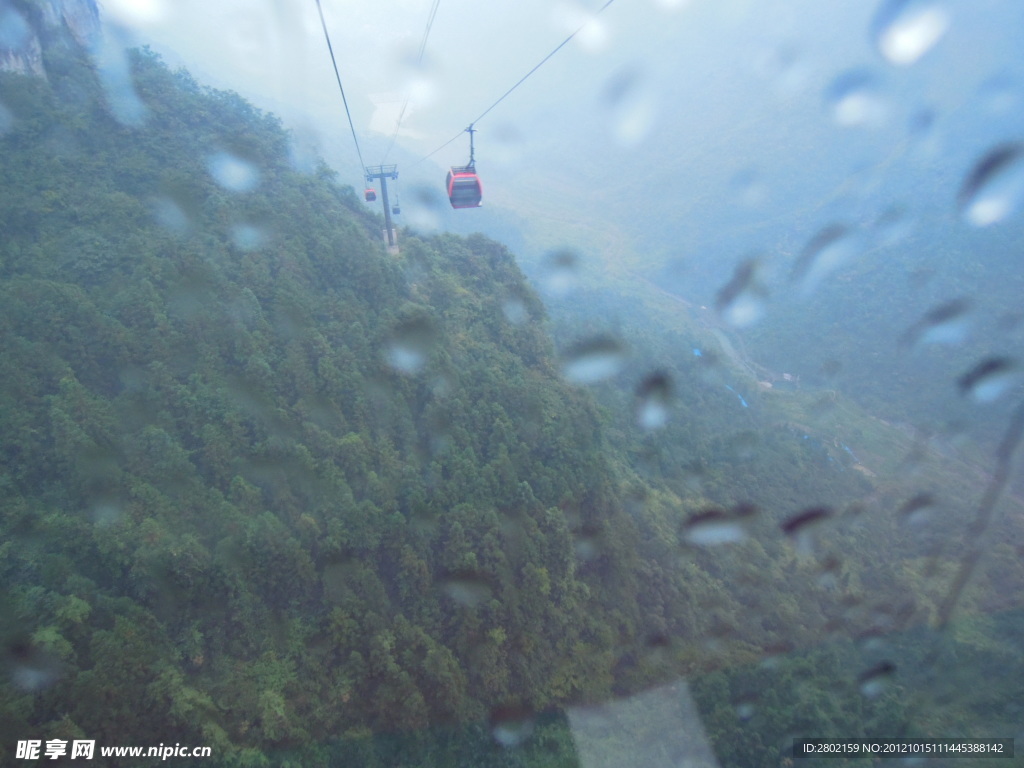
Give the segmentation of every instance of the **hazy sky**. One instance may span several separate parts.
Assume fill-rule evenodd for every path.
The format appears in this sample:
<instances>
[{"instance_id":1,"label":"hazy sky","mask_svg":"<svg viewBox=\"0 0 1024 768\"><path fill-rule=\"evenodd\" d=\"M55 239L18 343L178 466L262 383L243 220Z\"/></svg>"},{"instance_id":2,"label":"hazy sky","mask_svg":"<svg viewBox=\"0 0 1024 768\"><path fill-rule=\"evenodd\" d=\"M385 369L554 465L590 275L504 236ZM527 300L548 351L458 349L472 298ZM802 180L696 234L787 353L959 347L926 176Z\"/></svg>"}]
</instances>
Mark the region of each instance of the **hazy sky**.
<instances>
[{"instance_id":1,"label":"hazy sky","mask_svg":"<svg viewBox=\"0 0 1024 768\"><path fill-rule=\"evenodd\" d=\"M1000 45L979 44L986 36L1014 34L1005 24L1021 20L1008 0L981 0L921 4L945 9L950 31L913 66L891 65L873 47L871 23L884 3L849 0L618 0L490 117L496 123L563 99L597 92L615 64L631 63L649 73L652 84L668 74L677 84L692 79L689 93L703 97L694 107L708 118L710 112L728 113L738 107L725 90L701 94L700 86L710 78L739 84L758 72L785 99L809 90L819 100L824 81L847 67L865 66L912 81L957 57L941 81L943 92L957 98L956 76L969 81L1000 52ZM321 0L358 132L391 129L393 114L408 93L413 95L403 126L403 140L422 140L417 149L445 140L484 109L578 25L601 3L552 2L547 0L442 0L435 19L420 72L413 66L431 6L431 0ZM133 40L150 43L174 63L184 63L200 80L238 91L289 117L302 113L345 122L313 0L102 0L105 18L131 29ZM564 115L560 128L573 117Z\"/></svg>"},{"instance_id":2,"label":"hazy sky","mask_svg":"<svg viewBox=\"0 0 1024 768\"><path fill-rule=\"evenodd\" d=\"M796 169L823 168L818 176L803 174L798 181L812 201L845 182L859 168L890 164L915 141L931 163L959 176L990 142L1020 137L1024 36L1024 4L1013 0L676 0L619 0L479 124L478 161L487 166L489 202L526 194L537 178L579 194L594 194L641 166L665 187L678 211L719 202L706 196L728 192L731 181L748 173L767 185L766 202ZM461 138L419 167L411 163L458 133L602 4L543 0L441 0L420 70L414 66L432 0L321 0L366 163L381 163L405 97L411 97L391 162L402 162L406 177L437 173L437 166L465 162L469 143ZM237 91L280 116L349 180L359 168L313 0L103 0L103 13L131 42L152 44L172 65L185 64L201 82ZM786 207L804 204L787 189Z\"/></svg>"},{"instance_id":3,"label":"hazy sky","mask_svg":"<svg viewBox=\"0 0 1024 768\"><path fill-rule=\"evenodd\" d=\"M432 3L428 0L395 0L388 2L321 0L356 127L360 135L377 132L389 137L405 97L411 97L401 132L403 139L422 139L422 147L454 133L488 105L588 17L582 6L545 0L518 0L514 2L481 2L477 0L445 0L439 4L420 70L414 67ZM200 80L236 90L293 120L305 112L324 122L335 120L344 125L344 114L314 0L178 0L174 1L104 0L106 18L130 28L133 40L150 43L173 63L184 63ZM580 57L600 43L600 32L579 36L581 44L565 50L559 57ZM650 14L658 5L644 1L643 11ZM614 6L606 13L611 24L618 9Z\"/></svg>"}]
</instances>

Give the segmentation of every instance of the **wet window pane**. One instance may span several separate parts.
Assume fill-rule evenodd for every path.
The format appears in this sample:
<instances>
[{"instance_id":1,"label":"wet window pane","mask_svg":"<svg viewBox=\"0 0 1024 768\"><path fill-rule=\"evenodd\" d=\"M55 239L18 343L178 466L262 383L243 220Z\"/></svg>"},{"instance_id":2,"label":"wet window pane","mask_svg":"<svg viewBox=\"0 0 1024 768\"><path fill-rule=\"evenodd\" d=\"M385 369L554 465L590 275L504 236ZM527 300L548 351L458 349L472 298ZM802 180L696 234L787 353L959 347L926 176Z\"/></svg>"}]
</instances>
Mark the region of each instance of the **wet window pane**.
<instances>
[{"instance_id":1,"label":"wet window pane","mask_svg":"<svg viewBox=\"0 0 1024 768\"><path fill-rule=\"evenodd\" d=\"M678 1L631 3L283 3L0 0L0 763L277 766L831 766L838 757L798 753L808 739L855 765L1012 765L1024 707L1024 487L1021 483L1024 201L1024 9L1009 0Z\"/></svg>"}]
</instances>

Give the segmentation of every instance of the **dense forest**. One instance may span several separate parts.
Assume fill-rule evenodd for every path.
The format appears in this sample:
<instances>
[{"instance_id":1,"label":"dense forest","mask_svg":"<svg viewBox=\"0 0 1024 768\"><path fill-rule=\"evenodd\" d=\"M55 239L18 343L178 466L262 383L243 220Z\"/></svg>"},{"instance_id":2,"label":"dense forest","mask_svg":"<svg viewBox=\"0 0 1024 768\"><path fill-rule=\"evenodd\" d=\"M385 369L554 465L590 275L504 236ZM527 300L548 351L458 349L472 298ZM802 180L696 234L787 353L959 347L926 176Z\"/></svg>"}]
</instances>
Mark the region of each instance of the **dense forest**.
<instances>
[{"instance_id":1,"label":"dense forest","mask_svg":"<svg viewBox=\"0 0 1024 768\"><path fill-rule=\"evenodd\" d=\"M921 469L931 502L882 468L908 444L872 435L864 414L746 390L725 361L670 353L707 342L630 315L634 377L584 386L566 380L545 309L504 246L484 237L400 232L400 253L389 253L379 238L381 223L324 164L311 173L295 170L283 125L234 94L206 88L144 49L131 54L131 82L145 118L133 123L116 112L86 53L67 41L44 50L47 79L0 73L0 102L10 117L0 133L0 565L5 683L0 689L0 761L10 762L18 739L95 739L103 745L173 743L211 746L214 757L197 765L579 765L572 717L685 678L718 761L724 766L778 766L794 736L997 735L1015 716L1004 704L1024 697L1022 661L1011 643L1021 617L999 598L1024 588L1019 513L987 526L992 555L957 598L957 620L933 634L966 556L948 543L968 532L986 481L950 479L939 459ZM578 336L620 299L594 292L574 320L558 320L558 337ZM930 505L963 514L923 530L901 519ZM654 394L672 413L662 428L634 415ZM929 700L984 672L992 687ZM600 748L627 753L626 740L609 731Z\"/></svg>"}]
</instances>

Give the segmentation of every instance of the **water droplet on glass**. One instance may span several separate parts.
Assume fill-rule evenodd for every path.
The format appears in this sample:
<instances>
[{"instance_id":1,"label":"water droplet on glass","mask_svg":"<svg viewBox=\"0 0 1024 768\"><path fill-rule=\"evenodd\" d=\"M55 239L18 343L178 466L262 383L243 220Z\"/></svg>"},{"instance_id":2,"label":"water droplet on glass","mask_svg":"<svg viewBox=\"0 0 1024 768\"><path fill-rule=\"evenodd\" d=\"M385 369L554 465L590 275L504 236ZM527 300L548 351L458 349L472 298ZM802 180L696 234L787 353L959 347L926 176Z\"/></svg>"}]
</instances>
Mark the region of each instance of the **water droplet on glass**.
<instances>
[{"instance_id":1,"label":"water droplet on glass","mask_svg":"<svg viewBox=\"0 0 1024 768\"><path fill-rule=\"evenodd\" d=\"M440 581L440 586L444 593L454 601L471 608L475 607L490 599L492 595L492 590L489 579L484 575L473 572L465 572L452 574Z\"/></svg>"},{"instance_id":2,"label":"water droplet on glass","mask_svg":"<svg viewBox=\"0 0 1024 768\"><path fill-rule=\"evenodd\" d=\"M925 493L920 493L902 505L898 510L898 514L904 523L910 525L918 525L930 519L934 514L936 505L934 499L931 494Z\"/></svg>"},{"instance_id":3,"label":"water droplet on glass","mask_svg":"<svg viewBox=\"0 0 1024 768\"><path fill-rule=\"evenodd\" d=\"M21 50L28 46L33 36L32 28L21 14L8 3L4 3L0 8L0 49L16 52Z\"/></svg>"},{"instance_id":4,"label":"water droplet on glass","mask_svg":"<svg viewBox=\"0 0 1024 768\"><path fill-rule=\"evenodd\" d=\"M13 669L11 675L14 686L28 693L41 691L51 686L59 677L56 671L56 667L39 667L27 665L16 665Z\"/></svg>"},{"instance_id":5,"label":"water droplet on glass","mask_svg":"<svg viewBox=\"0 0 1024 768\"><path fill-rule=\"evenodd\" d=\"M913 112L908 121L908 127L911 138L915 140L921 140L925 139L933 132L938 119L938 116L935 110L927 107L923 107Z\"/></svg>"},{"instance_id":6,"label":"water droplet on glass","mask_svg":"<svg viewBox=\"0 0 1024 768\"><path fill-rule=\"evenodd\" d=\"M993 357L982 361L958 379L958 385L962 394L969 395L978 402L986 403L996 400L1009 388L1016 378L1016 366L1011 359L1004 357Z\"/></svg>"},{"instance_id":7,"label":"water droplet on glass","mask_svg":"<svg viewBox=\"0 0 1024 768\"><path fill-rule=\"evenodd\" d=\"M750 258L737 265L732 278L718 293L716 299L716 309L724 321L736 327L747 327L759 321L764 313L767 292L757 278L757 259Z\"/></svg>"},{"instance_id":8,"label":"water droplet on glass","mask_svg":"<svg viewBox=\"0 0 1024 768\"><path fill-rule=\"evenodd\" d=\"M757 433L753 431L743 431L734 434L729 437L726 443L726 447L730 456L737 461L745 462L754 459L757 455L760 444L760 439Z\"/></svg>"},{"instance_id":9,"label":"water droplet on glass","mask_svg":"<svg viewBox=\"0 0 1024 768\"><path fill-rule=\"evenodd\" d=\"M980 100L988 112L994 115L1000 115L1010 113L1020 105L1022 89L1020 83L1012 76L1004 72L991 78L981 85L978 94Z\"/></svg>"},{"instance_id":10,"label":"water droplet on glass","mask_svg":"<svg viewBox=\"0 0 1024 768\"><path fill-rule=\"evenodd\" d=\"M874 76L865 71L855 71L843 74L833 81L826 92L826 103L834 120L838 125L846 127L874 127L883 124L888 114L887 104L883 98L880 85Z\"/></svg>"},{"instance_id":11,"label":"water droplet on glass","mask_svg":"<svg viewBox=\"0 0 1024 768\"><path fill-rule=\"evenodd\" d=\"M603 537L602 532L599 528L592 525L585 525L573 533L574 550L579 560L584 561L592 560L600 555L603 549Z\"/></svg>"},{"instance_id":12,"label":"water droplet on glass","mask_svg":"<svg viewBox=\"0 0 1024 768\"><path fill-rule=\"evenodd\" d=\"M423 45L414 47L403 44L394 53L393 60L395 65L389 81L400 83L398 93L402 95L395 102L396 110L393 122L382 132L393 136L399 120L403 122L416 110L429 106L435 102L440 92L436 76L434 62Z\"/></svg>"},{"instance_id":13,"label":"water droplet on glass","mask_svg":"<svg viewBox=\"0 0 1024 768\"><path fill-rule=\"evenodd\" d=\"M10 670L11 679L15 687L27 693L34 693L42 691L54 684L60 678L60 666L57 658L50 653L32 645L27 641L17 642L7 648L6 657L7 666Z\"/></svg>"},{"instance_id":14,"label":"water droplet on glass","mask_svg":"<svg viewBox=\"0 0 1024 768\"><path fill-rule=\"evenodd\" d=\"M248 224L236 224L231 229L231 240L234 245L241 250L246 251L255 250L263 245L265 238L263 230L261 228Z\"/></svg>"},{"instance_id":15,"label":"water droplet on glass","mask_svg":"<svg viewBox=\"0 0 1024 768\"><path fill-rule=\"evenodd\" d=\"M260 173L254 164L233 154L224 151L215 153L208 157L207 166L210 174L218 184L229 191L238 192L248 192L256 187L260 179Z\"/></svg>"},{"instance_id":16,"label":"water droplet on glass","mask_svg":"<svg viewBox=\"0 0 1024 768\"><path fill-rule=\"evenodd\" d=\"M645 378L636 390L637 402L637 423L643 429L649 431L659 429L664 426L667 420L672 391L671 379L666 373L656 372Z\"/></svg>"},{"instance_id":17,"label":"water droplet on glass","mask_svg":"<svg viewBox=\"0 0 1024 768\"><path fill-rule=\"evenodd\" d=\"M632 489L624 496L623 503L623 507L630 516L636 518L642 518L647 507L648 501L648 495L645 489L641 488Z\"/></svg>"},{"instance_id":18,"label":"water droplet on glass","mask_svg":"<svg viewBox=\"0 0 1024 768\"><path fill-rule=\"evenodd\" d=\"M296 118L296 123L291 129L291 140L288 145L289 161L292 168L300 173L312 175L316 172L320 159L325 156L326 152L321 145L319 134L311 124L304 121L300 118Z\"/></svg>"},{"instance_id":19,"label":"water droplet on glass","mask_svg":"<svg viewBox=\"0 0 1024 768\"><path fill-rule=\"evenodd\" d=\"M779 95L785 98L793 96L804 90L808 83L810 71L805 61L802 51L793 44L784 44L772 49L760 58L755 65L755 70L770 81Z\"/></svg>"},{"instance_id":20,"label":"water droplet on glass","mask_svg":"<svg viewBox=\"0 0 1024 768\"><path fill-rule=\"evenodd\" d=\"M726 372L719 354L713 350L694 348L693 351L695 366L698 374L702 381L710 386L717 387L722 385L723 381L723 373Z\"/></svg>"},{"instance_id":21,"label":"water droplet on glass","mask_svg":"<svg viewBox=\"0 0 1024 768\"><path fill-rule=\"evenodd\" d=\"M574 291L578 283L579 260L575 252L567 249L563 249L548 255L545 260L542 272L542 284L547 294L554 298L562 298Z\"/></svg>"},{"instance_id":22,"label":"water droplet on glass","mask_svg":"<svg viewBox=\"0 0 1024 768\"><path fill-rule=\"evenodd\" d=\"M490 717L491 733L496 742L505 747L511 748L520 746L528 740L533 733L535 725L535 715L530 711L520 708L502 708L494 711Z\"/></svg>"},{"instance_id":23,"label":"water droplet on glass","mask_svg":"<svg viewBox=\"0 0 1024 768\"><path fill-rule=\"evenodd\" d=\"M694 515L685 523L685 538L689 543L699 546L714 546L740 542L746 537L745 516L716 509L712 509Z\"/></svg>"},{"instance_id":24,"label":"water droplet on glass","mask_svg":"<svg viewBox=\"0 0 1024 768\"><path fill-rule=\"evenodd\" d=\"M868 698L875 698L884 692L896 670L895 664L887 661L883 661L875 665L859 676L858 683L862 695Z\"/></svg>"},{"instance_id":25,"label":"water droplet on glass","mask_svg":"<svg viewBox=\"0 0 1024 768\"><path fill-rule=\"evenodd\" d=\"M836 359L832 358L823 362L819 370L822 376L831 382L835 380L842 371L843 367L842 363ZM783 374L784 377L789 374Z\"/></svg>"},{"instance_id":26,"label":"water droplet on glass","mask_svg":"<svg viewBox=\"0 0 1024 768\"><path fill-rule=\"evenodd\" d=\"M524 141L522 133L516 125L511 123L500 123L491 130L488 137L488 161L504 167L511 167L517 165L521 159Z\"/></svg>"},{"instance_id":27,"label":"water droplet on glass","mask_svg":"<svg viewBox=\"0 0 1024 768\"><path fill-rule=\"evenodd\" d=\"M92 508L92 517L94 524L100 527L106 527L114 524L120 521L123 516L123 507L120 501L116 499L99 499L94 504Z\"/></svg>"},{"instance_id":28,"label":"water droplet on glass","mask_svg":"<svg viewBox=\"0 0 1024 768\"><path fill-rule=\"evenodd\" d=\"M738 719L745 722L753 718L756 713L756 700L752 698L742 698L735 703L735 709Z\"/></svg>"},{"instance_id":29,"label":"water droplet on glass","mask_svg":"<svg viewBox=\"0 0 1024 768\"><path fill-rule=\"evenodd\" d=\"M969 323L966 316L970 306L966 300L954 299L930 310L920 321L910 328L904 336L903 342L908 345L923 344L935 344L956 345L965 342L969 328Z\"/></svg>"},{"instance_id":30,"label":"water droplet on glass","mask_svg":"<svg viewBox=\"0 0 1024 768\"><path fill-rule=\"evenodd\" d=\"M793 651L792 645L787 641L779 641L781 642L767 644L763 649L764 655L760 662L759 666L763 669L770 670L778 669L785 661L787 656Z\"/></svg>"},{"instance_id":31,"label":"water droplet on glass","mask_svg":"<svg viewBox=\"0 0 1024 768\"><path fill-rule=\"evenodd\" d=\"M451 423L447 414L440 412L435 412L426 417L427 434L422 453L424 459L431 459L442 455L452 448Z\"/></svg>"},{"instance_id":32,"label":"water droplet on glass","mask_svg":"<svg viewBox=\"0 0 1024 768\"><path fill-rule=\"evenodd\" d=\"M502 311L503 315L508 322L513 325L520 325L526 322L530 319L530 312L528 308L526 297L519 289L514 288L506 291L502 304Z\"/></svg>"},{"instance_id":33,"label":"water droplet on glass","mask_svg":"<svg viewBox=\"0 0 1024 768\"><path fill-rule=\"evenodd\" d=\"M600 335L582 341L570 347L562 357L562 373L568 381L575 384L592 384L615 376L623 366L626 354L626 350L618 340L611 336Z\"/></svg>"},{"instance_id":34,"label":"water droplet on glass","mask_svg":"<svg viewBox=\"0 0 1024 768\"><path fill-rule=\"evenodd\" d=\"M833 590L837 588L839 584L839 578L841 571L842 562L836 555L830 555L824 559L820 566L817 582L823 589Z\"/></svg>"},{"instance_id":35,"label":"water droplet on glass","mask_svg":"<svg viewBox=\"0 0 1024 768\"><path fill-rule=\"evenodd\" d=\"M432 393L437 399L442 399L450 395L453 390L453 384L451 378L442 374L436 376L431 380L429 385Z\"/></svg>"},{"instance_id":36,"label":"water droplet on glass","mask_svg":"<svg viewBox=\"0 0 1024 768\"><path fill-rule=\"evenodd\" d=\"M943 143L941 135L938 129L938 115L933 109L923 108L914 112L908 122L908 132L910 140L915 143L916 151L926 158L937 158L941 155Z\"/></svg>"},{"instance_id":37,"label":"water droplet on glass","mask_svg":"<svg viewBox=\"0 0 1024 768\"><path fill-rule=\"evenodd\" d=\"M941 3L930 0L887 0L880 7L872 23L872 37L878 50L886 60L895 65L908 65L914 63L932 48L946 33L950 25L950 16Z\"/></svg>"},{"instance_id":38,"label":"water droplet on glass","mask_svg":"<svg viewBox=\"0 0 1024 768\"><path fill-rule=\"evenodd\" d=\"M447 199L431 186L423 185L417 185L412 187L408 195L403 196L403 215L407 216L410 226L418 229L435 230L440 227L441 219L440 213L443 209L443 205L447 203Z\"/></svg>"},{"instance_id":39,"label":"water droplet on glass","mask_svg":"<svg viewBox=\"0 0 1024 768\"><path fill-rule=\"evenodd\" d=\"M831 513L827 508L813 508L787 518L782 524L782 529L785 534L793 539L797 550L801 554L812 554L814 549L814 533L821 524L830 517Z\"/></svg>"},{"instance_id":40,"label":"water droplet on glass","mask_svg":"<svg viewBox=\"0 0 1024 768\"><path fill-rule=\"evenodd\" d=\"M633 147L642 141L649 133L653 126L656 113L656 100L645 77L638 70L628 69L618 73L610 79L605 88L604 95L607 107L610 113L612 135L619 144L626 147Z\"/></svg>"},{"instance_id":41,"label":"water droplet on glass","mask_svg":"<svg viewBox=\"0 0 1024 768\"><path fill-rule=\"evenodd\" d=\"M996 148L983 157L972 170L961 188L958 200L962 216L971 224L978 227L984 227L1001 221L1015 211L1024 196L1024 145L1013 143Z\"/></svg>"},{"instance_id":42,"label":"water droplet on glass","mask_svg":"<svg viewBox=\"0 0 1024 768\"><path fill-rule=\"evenodd\" d=\"M746 207L755 208L763 204L767 196L766 186L755 171L751 169L746 169L737 173L730 182L730 186L737 201Z\"/></svg>"},{"instance_id":43,"label":"water droplet on glass","mask_svg":"<svg viewBox=\"0 0 1024 768\"><path fill-rule=\"evenodd\" d=\"M521 324L527 320L529 316L525 305L521 299L512 298L505 301L502 306L503 313L506 319L511 323L515 325Z\"/></svg>"},{"instance_id":44,"label":"water droplet on glass","mask_svg":"<svg viewBox=\"0 0 1024 768\"><path fill-rule=\"evenodd\" d=\"M874 231L877 244L886 247L895 245L906 239L913 230L913 221L903 208L895 206L886 209L878 217L874 223Z\"/></svg>"},{"instance_id":45,"label":"water droplet on glass","mask_svg":"<svg viewBox=\"0 0 1024 768\"><path fill-rule=\"evenodd\" d=\"M155 25L163 21L166 15L166 9L162 0L103 0L103 10L112 20L129 27L135 27Z\"/></svg>"},{"instance_id":46,"label":"water droplet on glass","mask_svg":"<svg viewBox=\"0 0 1024 768\"><path fill-rule=\"evenodd\" d=\"M436 333L433 326L427 318L414 318L398 324L393 330L388 342L385 355L386 362L395 370L402 374L411 375L420 372L428 361L436 340Z\"/></svg>"},{"instance_id":47,"label":"water droplet on glass","mask_svg":"<svg viewBox=\"0 0 1024 768\"><path fill-rule=\"evenodd\" d=\"M169 197L159 197L153 199L150 204L152 214L157 223L175 235L181 236L188 233L192 227L192 220L183 207Z\"/></svg>"},{"instance_id":48,"label":"water droplet on glass","mask_svg":"<svg viewBox=\"0 0 1024 768\"><path fill-rule=\"evenodd\" d=\"M697 462L683 466L679 471L679 479L683 486L693 493L698 494L702 493L703 481L705 471Z\"/></svg>"},{"instance_id":49,"label":"water droplet on glass","mask_svg":"<svg viewBox=\"0 0 1024 768\"><path fill-rule=\"evenodd\" d=\"M791 280L799 284L800 292L805 296L811 294L822 280L849 262L856 251L854 238L846 226L834 224L823 228L806 246L795 263L791 275Z\"/></svg>"},{"instance_id":50,"label":"water droplet on glass","mask_svg":"<svg viewBox=\"0 0 1024 768\"><path fill-rule=\"evenodd\" d=\"M116 27L108 27L107 33L101 36L99 44L94 47L93 54L99 77L105 93L110 111L114 118L124 125L132 127L142 125L148 117L149 110L136 93L129 62L125 49L126 41L120 40Z\"/></svg>"},{"instance_id":51,"label":"water droplet on glass","mask_svg":"<svg viewBox=\"0 0 1024 768\"><path fill-rule=\"evenodd\" d=\"M666 651L670 650L672 646L672 638L665 632L661 630L655 630L645 634L644 639L644 644L648 650L648 657L664 657Z\"/></svg>"},{"instance_id":52,"label":"water droplet on glass","mask_svg":"<svg viewBox=\"0 0 1024 768\"><path fill-rule=\"evenodd\" d=\"M405 115L409 115L409 109L414 106L420 108L433 104L437 98L439 91L437 80L421 66L408 80L406 86L409 100Z\"/></svg>"},{"instance_id":53,"label":"water droplet on glass","mask_svg":"<svg viewBox=\"0 0 1024 768\"><path fill-rule=\"evenodd\" d=\"M609 33L604 21L588 10L575 3L571 4L563 2L555 6L552 13L553 24L563 32L575 34L575 38L585 51L593 53L599 52L607 46L609 38Z\"/></svg>"},{"instance_id":54,"label":"water droplet on glass","mask_svg":"<svg viewBox=\"0 0 1024 768\"><path fill-rule=\"evenodd\" d=\"M858 633L855 639L858 646L865 654L879 654L888 652L889 646L881 629L875 628L869 628Z\"/></svg>"}]
</instances>

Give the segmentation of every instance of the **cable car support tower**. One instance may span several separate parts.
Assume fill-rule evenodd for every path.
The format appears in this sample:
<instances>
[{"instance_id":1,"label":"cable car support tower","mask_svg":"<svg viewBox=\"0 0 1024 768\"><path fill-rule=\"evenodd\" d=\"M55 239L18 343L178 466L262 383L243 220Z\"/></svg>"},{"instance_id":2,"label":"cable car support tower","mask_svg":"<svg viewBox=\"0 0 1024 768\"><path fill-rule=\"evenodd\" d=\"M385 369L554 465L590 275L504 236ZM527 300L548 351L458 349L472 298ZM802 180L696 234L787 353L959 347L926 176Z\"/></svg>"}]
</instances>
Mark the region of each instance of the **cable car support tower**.
<instances>
[{"instance_id":1,"label":"cable car support tower","mask_svg":"<svg viewBox=\"0 0 1024 768\"><path fill-rule=\"evenodd\" d=\"M385 235L389 250L397 250L395 239L395 234L392 221L392 209L389 201L387 185L387 179L398 180L397 165L380 165L365 167L366 181L372 184L375 180L379 180L381 184L381 191L385 217Z\"/></svg>"}]
</instances>

